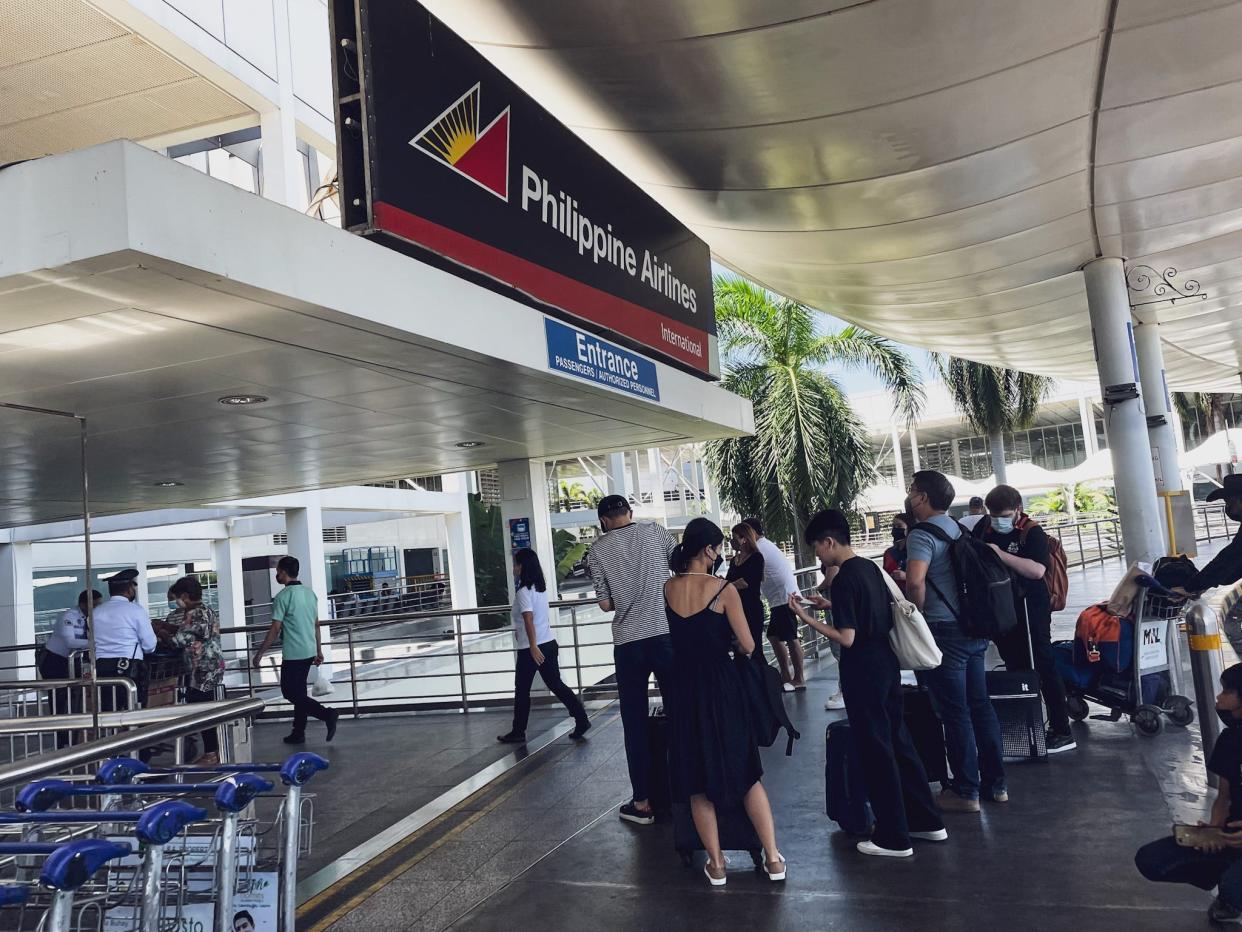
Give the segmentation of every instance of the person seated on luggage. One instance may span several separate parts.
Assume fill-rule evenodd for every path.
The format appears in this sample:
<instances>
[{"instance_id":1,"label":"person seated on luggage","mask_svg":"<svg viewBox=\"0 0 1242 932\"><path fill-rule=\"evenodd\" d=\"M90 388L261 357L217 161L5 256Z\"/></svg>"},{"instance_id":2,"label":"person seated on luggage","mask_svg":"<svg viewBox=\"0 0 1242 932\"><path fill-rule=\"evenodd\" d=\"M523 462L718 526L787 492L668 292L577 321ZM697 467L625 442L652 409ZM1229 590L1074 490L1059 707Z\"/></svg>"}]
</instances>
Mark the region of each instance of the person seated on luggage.
<instances>
[{"instance_id":1,"label":"person seated on luggage","mask_svg":"<svg viewBox=\"0 0 1242 932\"><path fill-rule=\"evenodd\" d=\"M1048 538L1042 527L1023 514L1021 493L1010 485L998 485L987 494L985 502L988 514L972 532L991 546L1012 574L1017 625L996 644L1008 671L1037 670L1049 720L1046 742L1048 754L1054 754L1072 750L1077 746L1072 734L1064 684L1056 666L1051 634L1051 602L1045 577L1050 561Z\"/></svg>"},{"instance_id":2,"label":"person seated on luggage","mask_svg":"<svg viewBox=\"0 0 1242 932\"><path fill-rule=\"evenodd\" d=\"M874 562L857 555L851 547L851 532L845 514L833 508L816 514L805 528L805 540L824 564L838 568L832 587L833 625L828 625L811 615L796 597L790 597L790 608L807 624L841 646L840 673L850 731L858 751L875 823L872 839L859 842L856 849L863 854L903 858L913 855L912 839L943 843L948 835L932 795L926 772L905 725L899 665L888 639L892 624L891 598L881 570Z\"/></svg>"},{"instance_id":3,"label":"person seated on luggage","mask_svg":"<svg viewBox=\"0 0 1242 932\"><path fill-rule=\"evenodd\" d=\"M1203 592L1216 587L1232 584L1242 578L1242 523L1233 540L1193 577L1181 587L1176 587L1173 591L1192 598L1198 598ZM1224 499L1226 517L1236 522L1242 522L1242 474L1224 475L1222 487L1214 490L1206 497L1207 503Z\"/></svg>"},{"instance_id":4,"label":"person seated on luggage","mask_svg":"<svg viewBox=\"0 0 1242 932\"><path fill-rule=\"evenodd\" d=\"M1135 855L1135 866L1145 878L1154 882L1190 884L1208 892L1218 891L1206 914L1213 923L1232 923L1242 920L1242 664L1234 664L1222 673L1220 679L1221 690L1216 699L1216 710L1224 726L1207 764L1207 770L1219 777L1219 789L1207 823L1199 823L1219 830L1195 847L1182 846L1171 835L1142 846Z\"/></svg>"},{"instance_id":5,"label":"person seated on luggage","mask_svg":"<svg viewBox=\"0 0 1242 932\"><path fill-rule=\"evenodd\" d=\"M883 568L894 580L904 594L905 589L907 553L906 540L909 530L909 519L903 514L897 514L892 521L891 533L893 544L883 553Z\"/></svg>"},{"instance_id":6,"label":"person seated on luggage","mask_svg":"<svg viewBox=\"0 0 1242 932\"><path fill-rule=\"evenodd\" d=\"M693 822L708 858L704 871L712 887L725 885L727 879L716 810L743 808L764 848L764 870L773 881L786 879L786 864L778 849L770 804L761 780L763 771L749 711L750 699L732 655L735 641L741 654L748 657L756 647L737 589L714 574L722 561L723 531L707 518L696 518L686 526L681 543L674 548L668 564L676 575L664 585L666 611L673 650L673 701L669 718L669 770L673 803L689 804Z\"/></svg>"}]
</instances>

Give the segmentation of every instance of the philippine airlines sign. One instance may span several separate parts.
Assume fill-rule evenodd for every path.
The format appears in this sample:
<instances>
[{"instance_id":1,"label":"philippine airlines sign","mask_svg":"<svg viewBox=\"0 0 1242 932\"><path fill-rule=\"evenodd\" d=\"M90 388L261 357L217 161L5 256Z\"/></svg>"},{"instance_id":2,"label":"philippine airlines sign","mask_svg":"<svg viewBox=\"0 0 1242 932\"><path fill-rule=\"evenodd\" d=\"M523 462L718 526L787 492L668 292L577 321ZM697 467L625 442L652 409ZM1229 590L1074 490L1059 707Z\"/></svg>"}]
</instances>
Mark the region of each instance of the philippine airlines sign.
<instances>
[{"instance_id":1,"label":"philippine airlines sign","mask_svg":"<svg viewBox=\"0 0 1242 932\"><path fill-rule=\"evenodd\" d=\"M710 258L707 246L414 0L356 0L332 4L343 213L346 226L578 324L655 353L704 375L716 372Z\"/></svg>"}]
</instances>

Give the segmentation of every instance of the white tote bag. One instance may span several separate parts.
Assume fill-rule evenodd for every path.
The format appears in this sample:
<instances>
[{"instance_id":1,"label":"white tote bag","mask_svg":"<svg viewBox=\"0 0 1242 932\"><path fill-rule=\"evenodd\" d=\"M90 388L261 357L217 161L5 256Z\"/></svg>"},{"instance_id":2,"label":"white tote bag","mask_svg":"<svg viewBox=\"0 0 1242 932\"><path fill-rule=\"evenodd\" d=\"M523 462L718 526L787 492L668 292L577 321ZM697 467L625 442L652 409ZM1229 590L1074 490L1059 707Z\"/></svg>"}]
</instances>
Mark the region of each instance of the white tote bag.
<instances>
[{"instance_id":1,"label":"white tote bag","mask_svg":"<svg viewBox=\"0 0 1242 932\"><path fill-rule=\"evenodd\" d=\"M893 600L891 605L892 627L889 634L890 644L903 670L929 670L937 668L942 663L942 654L920 610L912 603L908 601L888 572L881 569L881 573L888 587Z\"/></svg>"}]
</instances>

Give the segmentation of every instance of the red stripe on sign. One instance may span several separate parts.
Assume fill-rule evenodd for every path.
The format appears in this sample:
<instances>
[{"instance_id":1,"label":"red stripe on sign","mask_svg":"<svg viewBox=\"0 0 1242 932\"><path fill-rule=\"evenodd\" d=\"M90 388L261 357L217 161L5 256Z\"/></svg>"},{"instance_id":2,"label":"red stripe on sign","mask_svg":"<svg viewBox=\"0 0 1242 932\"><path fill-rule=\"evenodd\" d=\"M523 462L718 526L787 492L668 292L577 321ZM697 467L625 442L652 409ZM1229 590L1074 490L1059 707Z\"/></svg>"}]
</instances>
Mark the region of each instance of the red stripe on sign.
<instances>
[{"instance_id":1,"label":"red stripe on sign","mask_svg":"<svg viewBox=\"0 0 1242 932\"><path fill-rule=\"evenodd\" d=\"M538 300L632 338L658 351L708 373L707 335L663 316L649 309L588 285L386 203L374 203L375 228L391 233L510 285Z\"/></svg>"}]
</instances>

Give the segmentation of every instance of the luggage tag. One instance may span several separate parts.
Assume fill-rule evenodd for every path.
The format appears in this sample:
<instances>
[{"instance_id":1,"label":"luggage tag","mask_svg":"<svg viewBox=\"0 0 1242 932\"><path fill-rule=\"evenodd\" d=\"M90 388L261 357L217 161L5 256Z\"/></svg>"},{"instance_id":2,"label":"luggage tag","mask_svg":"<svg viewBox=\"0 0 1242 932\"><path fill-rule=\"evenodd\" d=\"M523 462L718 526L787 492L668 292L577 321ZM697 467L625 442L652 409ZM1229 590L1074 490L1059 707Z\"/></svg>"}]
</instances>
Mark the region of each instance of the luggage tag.
<instances>
[{"instance_id":1,"label":"luggage tag","mask_svg":"<svg viewBox=\"0 0 1242 932\"><path fill-rule=\"evenodd\" d=\"M1087 658L1089 663L1095 663L1101 661L1101 654L1095 641L1088 642Z\"/></svg>"}]
</instances>

